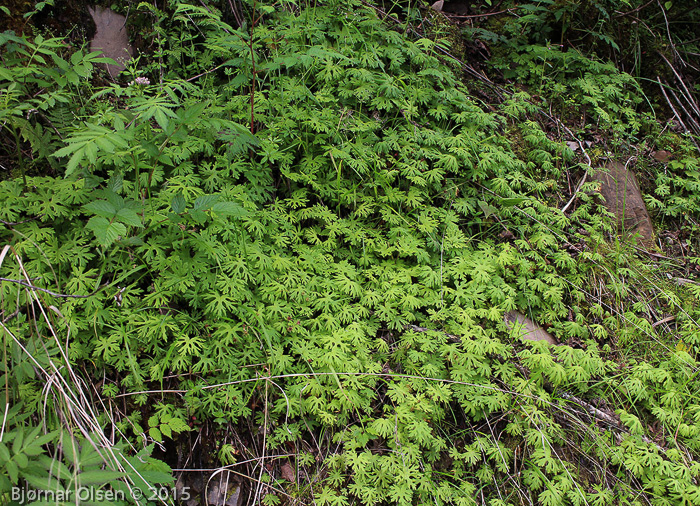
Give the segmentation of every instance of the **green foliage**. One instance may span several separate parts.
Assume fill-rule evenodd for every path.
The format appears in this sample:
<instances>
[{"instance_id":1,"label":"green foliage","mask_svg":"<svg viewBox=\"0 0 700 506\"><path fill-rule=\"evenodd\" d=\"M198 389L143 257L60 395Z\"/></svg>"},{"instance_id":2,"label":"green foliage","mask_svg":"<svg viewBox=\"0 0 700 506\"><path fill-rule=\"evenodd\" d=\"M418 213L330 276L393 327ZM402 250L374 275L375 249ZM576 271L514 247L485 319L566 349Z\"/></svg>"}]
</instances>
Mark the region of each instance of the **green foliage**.
<instances>
[{"instance_id":1,"label":"green foliage","mask_svg":"<svg viewBox=\"0 0 700 506\"><path fill-rule=\"evenodd\" d=\"M130 452L124 440L115 444L99 432L88 432L89 428L98 428L97 422L85 408L85 394L75 382L75 374L54 341L42 333L52 330L50 321L37 298L36 303L43 316L36 320L30 315L11 315L3 320L3 358L0 379L5 394L0 416L0 504L75 504L76 500L83 504L152 504L147 493L141 498L134 488L148 492L153 485L172 482L170 468L162 462L149 458L154 446L144 446L140 451ZM22 341L17 336L28 321L41 335L28 334ZM173 431L185 430L164 413L160 421ZM8 263L7 246L0 256L0 262ZM18 324L8 324L13 317L24 321ZM40 422L35 416L37 412L46 415Z\"/></svg>"},{"instance_id":2,"label":"green foliage","mask_svg":"<svg viewBox=\"0 0 700 506\"><path fill-rule=\"evenodd\" d=\"M246 446L258 450L248 461L297 449L297 465L313 486L287 483L289 494L312 494L316 504L637 504L637 497L654 504L696 503L699 446L696 360L700 347L698 290L664 285L648 295L644 283L665 281L622 246L616 251L604 242L611 221L582 187L579 206L568 216L559 210L572 151L552 139L537 121L533 96L522 92L486 108L431 51L435 44L388 29L372 10L358 3L273 11L253 3L264 19L235 29L215 10L178 2L172 16L142 2L136 15L151 18L155 56L137 73L154 83L95 87L87 80L90 55L58 57L60 43L5 37L1 76L8 108L4 117L19 148L44 121L26 124L25 97L45 94L36 77L50 58L61 71L43 86L66 100L33 108L60 116L76 96L82 101L45 141L32 143L33 165L26 178L0 182L2 236L23 264L0 264L2 278L21 281L29 273L43 304L60 316L49 321L35 318L36 292L12 282L0 283L4 332L20 336L69 335L38 356L47 361L55 354L101 380L104 409L97 416L100 427L113 427L140 451L117 445L111 466L98 463L93 447L61 432L76 452L48 453L60 433L20 429L19 423L42 403L40 382L17 342L5 348L14 356L12 396L26 406L10 425L14 447L0 446L10 480L32 484L31 462L61 462L41 472L66 486L115 473L135 487L166 481L167 468L145 458L158 442L171 451L197 419L218 430L248 424ZM586 104L600 125L625 135L639 132L636 82L597 60L540 46L523 55L523 79L566 101ZM547 325L562 346L519 342L503 321L505 311L518 310ZM685 174L683 189L662 185L674 196L663 204L666 214L696 213L693 160L669 168ZM662 310L679 314L676 333L653 325ZM232 464L239 450L224 440L210 455ZM635 342L653 342L652 352L639 352ZM269 492L261 501L274 505L283 497ZM261 486L275 477L259 475Z\"/></svg>"}]
</instances>

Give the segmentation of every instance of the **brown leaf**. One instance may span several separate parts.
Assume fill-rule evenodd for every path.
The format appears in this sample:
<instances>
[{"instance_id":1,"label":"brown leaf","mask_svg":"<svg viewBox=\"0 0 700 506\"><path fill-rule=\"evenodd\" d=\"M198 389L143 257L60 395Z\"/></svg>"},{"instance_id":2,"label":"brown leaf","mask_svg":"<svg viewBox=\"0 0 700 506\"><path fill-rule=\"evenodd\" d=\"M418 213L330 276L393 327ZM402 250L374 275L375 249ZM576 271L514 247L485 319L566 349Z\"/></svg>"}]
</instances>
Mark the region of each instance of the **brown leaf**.
<instances>
[{"instance_id":1,"label":"brown leaf","mask_svg":"<svg viewBox=\"0 0 700 506\"><path fill-rule=\"evenodd\" d=\"M438 12L441 12L443 9L444 4L444 0L439 0L435 2L431 5L431 7L432 9Z\"/></svg>"},{"instance_id":2,"label":"brown leaf","mask_svg":"<svg viewBox=\"0 0 700 506\"><path fill-rule=\"evenodd\" d=\"M281 467L281 478L291 483L296 483L296 479L295 470L289 462L285 462Z\"/></svg>"},{"instance_id":3,"label":"brown leaf","mask_svg":"<svg viewBox=\"0 0 700 506\"><path fill-rule=\"evenodd\" d=\"M660 150L658 151L653 151L651 154L652 158L658 162L663 163L668 163L671 159L673 154L668 151L664 150Z\"/></svg>"}]
</instances>

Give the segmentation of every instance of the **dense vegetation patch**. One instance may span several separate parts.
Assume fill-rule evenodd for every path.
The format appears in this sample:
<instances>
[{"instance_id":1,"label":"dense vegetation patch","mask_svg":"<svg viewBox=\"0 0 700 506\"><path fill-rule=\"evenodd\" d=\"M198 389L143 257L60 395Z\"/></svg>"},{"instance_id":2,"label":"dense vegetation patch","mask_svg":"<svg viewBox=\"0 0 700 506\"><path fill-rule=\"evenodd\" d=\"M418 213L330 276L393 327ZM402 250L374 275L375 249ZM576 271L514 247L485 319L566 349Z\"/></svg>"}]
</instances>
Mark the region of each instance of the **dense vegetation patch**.
<instances>
[{"instance_id":1,"label":"dense vegetation patch","mask_svg":"<svg viewBox=\"0 0 700 506\"><path fill-rule=\"evenodd\" d=\"M381 18L381 12L357 2L304 6L245 3L240 26L213 5L173 2L161 8L140 4L142 46L153 49L117 83L96 80L100 58L48 35L0 35L3 167L13 172L0 184L2 251L0 259L5 407L0 443L0 500L9 501L13 484L41 488L110 485L126 495L112 502L134 503L133 489L173 481L170 468L215 469L227 464L241 477L242 503L365 504L699 504L700 410L696 360L700 345L696 239L685 240L685 256L662 263L618 239L592 183L579 178L604 156L621 155L660 129L645 112L636 79L593 57L548 52L571 80L554 83L543 73L535 93L533 58L514 70L525 86L505 89L489 104L484 97L495 91L482 83L464 84L446 64L440 43ZM698 155L684 135L664 133L680 155L669 165L645 164L658 190L648 198L657 220L678 236L698 229ZM597 122L584 133L609 129L611 150L585 158L552 133L563 125L538 94L582 109ZM523 343L502 317L516 309L545 325L561 344Z\"/></svg>"}]
</instances>

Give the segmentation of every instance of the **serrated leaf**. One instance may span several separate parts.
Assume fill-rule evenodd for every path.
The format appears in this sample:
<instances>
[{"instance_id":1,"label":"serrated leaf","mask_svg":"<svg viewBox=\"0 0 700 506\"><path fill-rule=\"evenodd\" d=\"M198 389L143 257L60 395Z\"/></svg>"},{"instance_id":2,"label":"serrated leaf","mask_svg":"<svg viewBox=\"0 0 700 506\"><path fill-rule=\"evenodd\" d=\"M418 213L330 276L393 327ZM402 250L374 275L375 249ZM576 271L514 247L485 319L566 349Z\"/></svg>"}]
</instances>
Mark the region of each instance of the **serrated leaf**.
<instances>
[{"instance_id":1,"label":"serrated leaf","mask_svg":"<svg viewBox=\"0 0 700 506\"><path fill-rule=\"evenodd\" d=\"M171 200L171 209L175 214L179 214L183 213L186 207L186 202L184 198L180 192Z\"/></svg>"},{"instance_id":2,"label":"serrated leaf","mask_svg":"<svg viewBox=\"0 0 700 506\"><path fill-rule=\"evenodd\" d=\"M508 207L517 206L527 201L527 199L525 198L503 198L500 202L503 206Z\"/></svg>"},{"instance_id":3,"label":"serrated leaf","mask_svg":"<svg viewBox=\"0 0 700 506\"><path fill-rule=\"evenodd\" d=\"M27 473L23 473L23 479L32 487L38 490L50 490L57 485L56 481L53 477L46 475L36 475Z\"/></svg>"},{"instance_id":4,"label":"serrated leaf","mask_svg":"<svg viewBox=\"0 0 700 506\"><path fill-rule=\"evenodd\" d=\"M69 464L74 465L76 464L76 460L79 455L79 451L77 443L74 439L72 435L66 431L63 431L59 439L61 444L64 458Z\"/></svg>"},{"instance_id":5,"label":"serrated leaf","mask_svg":"<svg viewBox=\"0 0 700 506\"><path fill-rule=\"evenodd\" d=\"M17 465L11 460L5 463L5 468L9 477L11 482L16 485L18 482L18 478L19 474Z\"/></svg>"},{"instance_id":6,"label":"serrated leaf","mask_svg":"<svg viewBox=\"0 0 700 506\"><path fill-rule=\"evenodd\" d=\"M18 427L15 434L15 438L13 442L12 451L15 455L19 453L22 447L22 444L24 440L24 432L22 428Z\"/></svg>"},{"instance_id":7,"label":"serrated leaf","mask_svg":"<svg viewBox=\"0 0 700 506\"><path fill-rule=\"evenodd\" d=\"M207 216L205 212L200 210L193 210L189 212L189 214L194 221L199 224L203 223L207 220Z\"/></svg>"},{"instance_id":8,"label":"serrated leaf","mask_svg":"<svg viewBox=\"0 0 700 506\"><path fill-rule=\"evenodd\" d=\"M171 427L167 424L160 424L160 429L163 435L168 438L172 440L172 432Z\"/></svg>"},{"instance_id":9,"label":"serrated leaf","mask_svg":"<svg viewBox=\"0 0 700 506\"><path fill-rule=\"evenodd\" d=\"M27 466L28 462L28 458L26 454L22 452L15 455L13 460L17 465L20 468L24 468Z\"/></svg>"},{"instance_id":10,"label":"serrated leaf","mask_svg":"<svg viewBox=\"0 0 700 506\"><path fill-rule=\"evenodd\" d=\"M27 445L24 450L25 453L33 457L40 454L44 453L44 449L42 448L45 444L49 443L55 439L59 431L54 431L44 435L37 438L33 441L31 445Z\"/></svg>"},{"instance_id":11,"label":"serrated leaf","mask_svg":"<svg viewBox=\"0 0 700 506\"><path fill-rule=\"evenodd\" d=\"M10 454L9 450L5 444L4 443L0 443L0 461L9 461L10 459Z\"/></svg>"},{"instance_id":12,"label":"serrated leaf","mask_svg":"<svg viewBox=\"0 0 700 506\"><path fill-rule=\"evenodd\" d=\"M64 480L72 480L73 474L67 465L60 460L52 458L46 455L43 455L37 458L36 462L40 464L42 468L49 472L53 477ZM64 450L64 456L66 453L64 448Z\"/></svg>"},{"instance_id":13,"label":"serrated leaf","mask_svg":"<svg viewBox=\"0 0 700 506\"><path fill-rule=\"evenodd\" d=\"M194 104L186 109L181 115L183 123L187 124L199 118L200 118L201 114L207 106L208 104L207 102L203 101Z\"/></svg>"},{"instance_id":14,"label":"serrated leaf","mask_svg":"<svg viewBox=\"0 0 700 506\"><path fill-rule=\"evenodd\" d=\"M98 469L100 470L93 470L80 473L77 477L79 481L79 485L83 487L87 485L103 485L122 478L124 474L120 472Z\"/></svg>"},{"instance_id":15,"label":"serrated leaf","mask_svg":"<svg viewBox=\"0 0 700 506\"><path fill-rule=\"evenodd\" d=\"M80 468L84 469L92 467L100 467L104 464L102 455L93 447L93 442L86 440L82 440L82 446L80 456ZM95 440L99 438L93 436Z\"/></svg>"},{"instance_id":16,"label":"serrated leaf","mask_svg":"<svg viewBox=\"0 0 700 506\"><path fill-rule=\"evenodd\" d=\"M119 173L114 173L110 178L107 184L106 189L116 194L122 190L123 186L123 175Z\"/></svg>"},{"instance_id":17,"label":"serrated leaf","mask_svg":"<svg viewBox=\"0 0 700 506\"><path fill-rule=\"evenodd\" d=\"M173 431L178 433L180 432L189 431L190 429L189 425L183 420L179 418L173 418L167 423Z\"/></svg>"},{"instance_id":18,"label":"serrated leaf","mask_svg":"<svg viewBox=\"0 0 700 506\"><path fill-rule=\"evenodd\" d=\"M26 455L32 456L36 456L42 454L44 451L41 445L42 444L31 444L33 445L29 445L23 450Z\"/></svg>"},{"instance_id":19,"label":"serrated leaf","mask_svg":"<svg viewBox=\"0 0 700 506\"><path fill-rule=\"evenodd\" d=\"M122 223L132 226L139 227L143 226L140 218L136 212L132 209L126 208L118 210L116 219Z\"/></svg>"},{"instance_id":20,"label":"serrated leaf","mask_svg":"<svg viewBox=\"0 0 700 506\"><path fill-rule=\"evenodd\" d=\"M154 440L160 442L163 440L161 432L157 428L153 427L151 428L150 428L148 432L150 437Z\"/></svg>"},{"instance_id":21,"label":"serrated leaf","mask_svg":"<svg viewBox=\"0 0 700 506\"><path fill-rule=\"evenodd\" d=\"M224 215L228 215L236 217L244 217L249 213L240 204L233 202L218 202L212 206L211 211L218 214Z\"/></svg>"},{"instance_id":22,"label":"serrated leaf","mask_svg":"<svg viewBox=\"0 0 700 506\"><path fill-rule=\"evenodd\" d=\"M109 189L105 189L103 193L109 203L110 203L115 207L116 211L125 207L125 203L124 198Z\"/></svg>"},{"instance_id":23,"label":"serrated leaf","mask_svg":"<svg viewBox=\"0 0 700 506\"><path fill-rule=\"evenodd\" d=\"M163 130L167 130L168 125L169 121L164 109L160 108L156 108L154 111L153 116L158 124Z\"/></svg>"},{"instance_id":24,"label":"serrated leaf","mask_svg":"<svg viewBox=\"0 0 700 506\"><path fill-rule=\"evenodd\" d=\"M494 207L488 204L484 201L478 201L478 204L480 208L484 213L487 218L491 216L492 215L497 214L498 210Z\"/></svg>"},{"instance_id":25,"label":"serrated leaf","mask_svg":"<svg viewBox=\"0 0 700 506\"><path fill-rule=\"evenodd\" d=\"M219 197L218 195L205 195L198 197L195 201L193 206L194 210L206 210L212 207L217 201Z\"/></svg>"},{"instance_id":26,"label":"serrated leaf","mask_svg":"<svg viewBox=\"0 0 700 506\"><path fill-rule=\"evenodd\" d=\"M112 218L118 212L114 205L109 202L105 200L97 200L84 205L83 209L99 216L107 218Z\"/></svg>"},{"instance_id":27,"label":"serrated leaf","mask_svg":"<svg viewBox=\"0 0 700 506\"><path fill-rule=\"evenodd\" d=\"M160 154L160 152L158 148L154 143L150 142L142 141L141 146L148 155L154 158L157 158Z\"/></svg>"},{"instance_id":28,"label":"serrated leaf","mask_svg":"<svg viewBox=\"0 0 700 506\"><path fill-rule=\"evenodd\" d=\"M83 60L83 56L85 56L81 53L83 52L77 51L71 55L70 60L72 65L77 65Z\"/></svg>"},{"instance_id":29,"label":"serrated leaf","mask_svg":"<svg viewBox=\"0 0 700 506\"><path fill-rule=\"evenodd\" d=\"M159 420L157 415L152 415L148 420L148 426L152 428L153 427L157 427L159 423Z\"/></svg>"}]
</instances>

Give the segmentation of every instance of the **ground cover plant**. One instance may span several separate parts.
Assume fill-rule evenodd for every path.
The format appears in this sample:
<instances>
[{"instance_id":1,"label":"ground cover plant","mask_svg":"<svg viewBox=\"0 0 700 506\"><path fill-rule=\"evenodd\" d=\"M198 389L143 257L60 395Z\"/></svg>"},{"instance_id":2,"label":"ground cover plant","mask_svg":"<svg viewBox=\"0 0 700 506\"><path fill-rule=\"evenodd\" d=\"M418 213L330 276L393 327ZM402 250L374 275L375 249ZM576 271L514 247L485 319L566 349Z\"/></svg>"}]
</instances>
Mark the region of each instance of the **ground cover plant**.
<instances>
[{"instance_id":1,"label":"ground cover plant","mask_svg":"<svg viewBox=\"0 0 700 506\"><path fill-rule=\"evenodd\" d=\"M4 177L0 184L0 301L3 350L0 444L0 502L18 503L12 487L50 490L100 489L100 504L205 504L213 485L196 485L193 474L233 472L225 490L242 504L674 505L699 503L700 405L698 399L698 165L692 135L658 125L640 80L599 56L554 50L527 30L562 18L553 1L530 5L530 17L514 17L492 45L518 51L518 65L505 75L502 53L490 63L494 78L461 79L471 68L451 58L429 20L437 16L414 5L372 6L360 2L292 3L173 2L136 5L131 13L143 54L115 83L100 73L101 57L52 33L0 34L0 136ZM618 235L588 173L607 157L630 157L635 147L674 150L670 164L637 157L664 249L644 253ZM561 345L522 341L503 316L515 309L544 324ZM486 24L464 36L488 40L498 27Z\"/></svg>"}]
</instances>

